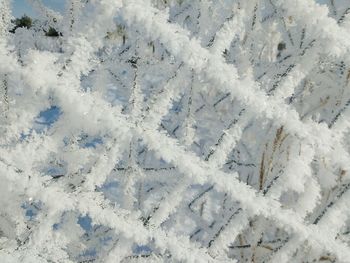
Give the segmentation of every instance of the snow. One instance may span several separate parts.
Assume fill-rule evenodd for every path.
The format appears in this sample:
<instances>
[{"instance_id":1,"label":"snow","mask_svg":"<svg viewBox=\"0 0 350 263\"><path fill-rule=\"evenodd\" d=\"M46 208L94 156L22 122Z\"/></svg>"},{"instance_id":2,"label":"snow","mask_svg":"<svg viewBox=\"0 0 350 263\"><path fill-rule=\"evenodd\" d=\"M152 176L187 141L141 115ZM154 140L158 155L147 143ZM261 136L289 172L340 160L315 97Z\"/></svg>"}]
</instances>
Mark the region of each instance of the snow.
<instances>
[{"instance_id":1,"label":"snow","mask_svg":"<svg viewBox=\"0 0 350 263\"><path fill-rule=\"evenodd\" d=\"M318 262L327 259L332 262L350 262L349 167L349 66L350 37L348 28L350 4L346 1L284 0L243 1L237 0L177 0L169 1L147 0L66 0L64 12L57 12L39 0L29 1L39 16L31 28L20 28L11 33L13 27L10 0L2 0L0 4L0 103L0 262L215 262ZM50 37L45 34L50 26L55 28L60 36Z\"/></svg>"}]
</instances>

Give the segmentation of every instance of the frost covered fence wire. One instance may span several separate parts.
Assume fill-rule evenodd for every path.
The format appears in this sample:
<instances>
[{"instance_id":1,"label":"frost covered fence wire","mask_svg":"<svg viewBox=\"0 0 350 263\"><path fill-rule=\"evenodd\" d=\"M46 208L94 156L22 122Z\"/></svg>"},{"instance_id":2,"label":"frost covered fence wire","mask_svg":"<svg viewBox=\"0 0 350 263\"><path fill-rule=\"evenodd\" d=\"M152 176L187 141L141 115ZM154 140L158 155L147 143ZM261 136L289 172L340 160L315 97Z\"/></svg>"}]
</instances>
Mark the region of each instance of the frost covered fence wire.
<instances>
[{"instance_id":1,"label":"frost covered fence wire","mask_svg":"<svg viewBox=\"0 0 350 263\"><path fill-rule=\"evenodd\" d=\"M174 29L172 31L167 28L164 28L165 22L165 18L157 24L157 21L155 17L152 17L152 9L148 14L146 9L143 4L139 6L130 4L130 1L126 7L128 11L125 16L126 19L131 19L133 16L132 11L134 14L133 26L139 25L146 28L150 28L150 35L154 34L161 39L163 43L168 43L171 50L174 54L178 54L182 59L187 61L185 57L189 60L190 66L194 68L198 67L198 72L206 71L207 75L209 76L213 75L213 78L220 79L221 75L218 74L224 71L217 72L214 74L209 70L214 71L214 67L207 66L204 61L208 61L208 64L211 63L209 56L205 56L206 52L193 42L191 43L189 39L185 39L185 36L180 36L178 32L181 30L178 27L176 33ZM244 89L242 88L242 93L248 90L249 96L253 97L243 102L248 102L249 105L257 106L256 111L261 110L259 111L264 112L264 110L263 103L256 102L265 96L260 94L255 97L255 92L249 91L244 84L238 84L237 87L245 87ZM238 199L239 197L235 196L233 197L241 201L242 203L248 200L250 201L249 194L242 194L242 190L241 187L239 191L237 188L237 194L243 196L243 200ZM252 209L254 212L259 214L258 207L264 210L273 207L272 205L268 205L265 207L261 205L257 205L255 209ZM277 106L271 114L273 118L274 117L278 120L278 116L273 116L273 114L280 114L281 110ZM215 174L215 179L212 180L217 184L221 181L217 171L212 173ZM298 222L296 218L289 217L290 221L286 225L292 226L294 222ZM292 123L289 127L295 128L296 124L292 122L293 118L288 118L288 122ZM344 250L340 250L339 255L345 255L347 250L346 246ZM277 219L272 211L269 211L267 216L272 216L272 218ZM174 151L171 152L176 156L186 156L186 154L174 154ZM184 164L184 160L179 159L179 166ZM158 151L162 148L166 149L167 148L164 144L164 147L158 146ZM266 103L265 105L269 107L274 103ZM306 128L301 128L298 130L305 132ZM233 85L235 80L232 78L230 84ZM250 202L250 204L254 204L254 206L259 202ZM231 191L235 188L230 186L229 191ZM310 138L314 138L316 137L309 134ZM173 158L168 161L173 161L177 158ZM194 173L197 169L198 172L198 168L194 168ZM188 50L183 51L187 46ZM165 156L165 151L161 156ZM301 165L302 165L304 160L301 160ZM223 181L224 184L228 184L224 180ZM330 247L332 246L325 245L325 247ZM195 46L192 49L191 44ZM224 85L229 82L223 82ZM151 146L156 143L150 143ZM186 167L186 171L190 168ZM218 65L216 69L220 68ZM245 98L243 95L240 97ZM236 91L234 89L232 93ZM345 260L347 256L345 256L344 259ZM173 40L175 42L170 42ZM288 127L288 124L285 125ZM319 242L326 241L324 240Z\"/></svg>"},{"instance_id":2,"label":"frost covered fence wire","mask_svg":"<svg viewBox=\"0 0 350 263\"><path fill-rule=\"evenodd\" d=\"M321 94L326 91L327 74L337 74L333 68L326 74L329 60L343 58L342 65L347 64L349 33L327 14L326 8L311 1L270 1L243 3L239 1L197 2L176 1L169 6L165 3L146 1L67 1L67 11L63 18L52 20L58 14L46 8L40 1L32 1L50 23L61 31L63 36L54 42L40 36L47 24L40 24L33 30L18 29L13 36L6 31L10 26L9 1L2 1L1 44L1 75L6 105L3 121L1 177L8 189L4 191L4 209L1 215L1 257L10 263L22 260L42 262L55 261L62 262L156 260L164 261L213 262L219 261L290 262L293 256L298 260L326 259L347 262L350 257L346 231L340 239L340 232L348 227L347 190L349 157L346 139L348 114L343 110L340 128L300 118L317 109L304 109L286 102L307 85L306 80L322 75L324 81L318 84ZM310 25L308 39L312 44L307 51L315 61L306 65L306 57L295 47L291 49L300 67L284 65L288 81L271 86L278 93L267 95L271 89L268 78L258 82L254 70L266 70L263 77L276 65L247 59L248 54L258 50L262 59L266 43L260 48L244 44L261 35L253 28L269 18L257 19L259 9L274 9L270 17L278 16L293 47L295 37L286 26L286 19L296 19L295 28ZM232 6L235 13L206 31L206 17L211 12L225 13ZM43 129L44 116L33 126L33 120L47 108L58 109L57 120ZM232 155L244 152L251 164L232 159ZM320 98L323 115L330 96ZM234 62L230 63L227 55L232 48ZM341 65L340 71L344 82L348 79ZM316 70L319 60L323 61L321 73ZM215 129L209 122L222 121ZM265 54L268 61L273 53L272 49ZM274 29L276 25L271 23L264 30ZM264 142L259 147L254 135ZM176 22L183 19L187 29ZM278 50L282 52L285 48L280 41ZM211 29L214 33L214 38L207 34ZM217 110L223 103L227 109ZM228 112L236 112L234 120ZM241 47L231 45L241 41ZM305 29L300 35L305 40ZM342 89L342 96L349 95ZM117 42L108 42L114 37Z\"/></svg>"}]
</instances>

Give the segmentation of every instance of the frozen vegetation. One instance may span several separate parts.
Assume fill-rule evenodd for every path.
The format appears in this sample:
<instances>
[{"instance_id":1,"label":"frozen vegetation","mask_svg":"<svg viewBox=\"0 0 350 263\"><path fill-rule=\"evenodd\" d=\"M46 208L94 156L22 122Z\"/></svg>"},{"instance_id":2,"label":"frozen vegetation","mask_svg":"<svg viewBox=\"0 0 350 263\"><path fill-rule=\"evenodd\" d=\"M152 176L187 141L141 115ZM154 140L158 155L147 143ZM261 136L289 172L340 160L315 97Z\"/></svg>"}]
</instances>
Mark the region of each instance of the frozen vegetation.
<instances>
[{"instance_id":1,"label":"frozen vegetation","mask_svg":"<svg viewBox=\"0 0 350 263\"><path fill-rule=\"evenodd\" d=\"M350 139L350 0L66 0L64 13L50 9L39 0L28 0L39 15L36 19L25 17L15 19L12 15L11 0L0 0L0 263L175 262L251 262L255 263L350 262Z\"/></svg>"}]
</instances>

